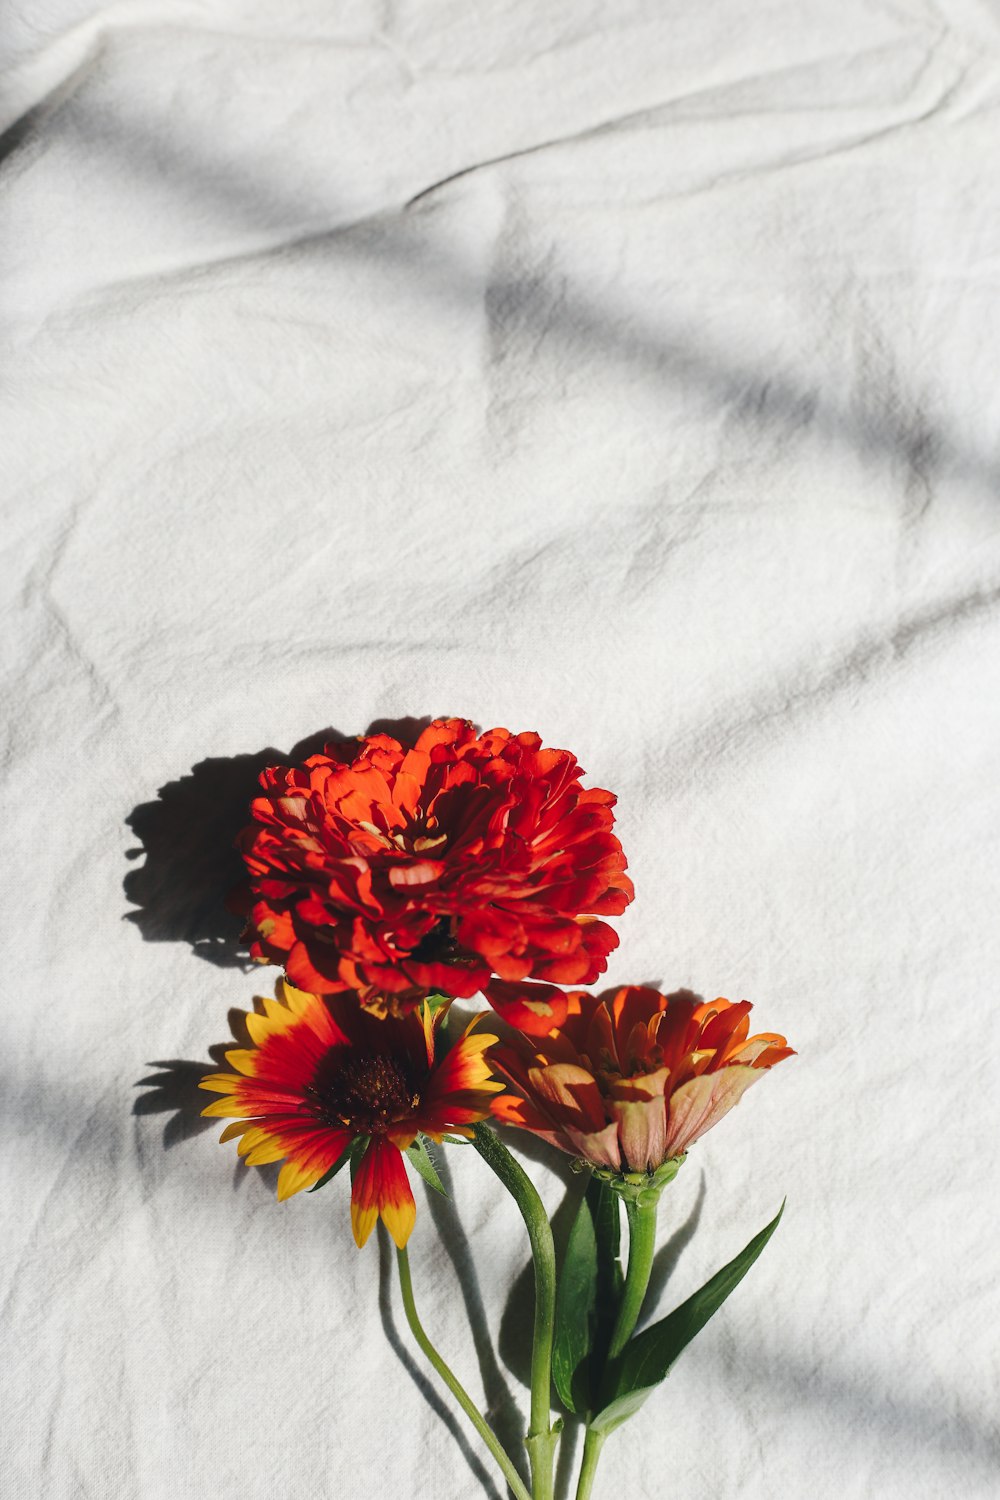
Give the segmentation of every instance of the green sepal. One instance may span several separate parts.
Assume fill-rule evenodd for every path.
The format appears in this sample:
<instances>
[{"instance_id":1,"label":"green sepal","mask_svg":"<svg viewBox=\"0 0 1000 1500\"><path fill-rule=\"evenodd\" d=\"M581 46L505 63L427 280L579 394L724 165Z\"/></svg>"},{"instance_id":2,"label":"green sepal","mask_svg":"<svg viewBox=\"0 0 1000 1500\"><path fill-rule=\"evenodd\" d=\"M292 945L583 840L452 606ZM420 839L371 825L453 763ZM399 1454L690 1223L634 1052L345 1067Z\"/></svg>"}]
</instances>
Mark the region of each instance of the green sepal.
<instances>
[{"instance_id":1,"label":"green sepal","mask_svg":"<svg viewBox=\"0 0 1000 1500\"><path fill-rule=\"evenodd\" d=\"M777 1226L785 1207L784 1200L777 1215L739 1254L674 1311L632 1339L619 1360L612 1399L589 1424L591 1431L606 1437L639 1409L655 1387L665 1379L678 1357L733 1291L761 1253Z\"/></svg>"},{"instance_id":2,"label":"green sepal","mask_svg":"<svg viewBox=\"0 0 1000 1500\"><path fill-rule=\"evenodd\" d=\"M407 1149L405 1155L418 1173L428 1185L443 1196L448 1197L447 1193L430 1157L425 1141L422 1136L418 1136L412 1145Z\"/></svg>"},{"instance_id":3,"label":"green sepal","mask_svg":"<svg viewBox=\"0 0 1000 1500\"><path fill-rule=\"evenodd\" d=\"M672 1182L686 1159L686 1152L665 1161L653 1172L621 1172L606 1168L593 1168L594 1177L607 1184L625 1204L633 1203L640 1207L655 1207L665 1186Z\"/></svg>"},{"instance_id":4,"label":"green sepal","mask_svg":"<svg viewBox=\"0 0 1000 1500\"><path fill-rule=\"evenodd\" d=\"M352 1161L352 1181L354 1174L354 1157L357 1140L353 1140L345 1149L341 1155L320 1179L307 1191L316 1192L332 1180L348 1162ZM365 1137L364 1144L368 1143Z\"/></svg>"}]
</instances>

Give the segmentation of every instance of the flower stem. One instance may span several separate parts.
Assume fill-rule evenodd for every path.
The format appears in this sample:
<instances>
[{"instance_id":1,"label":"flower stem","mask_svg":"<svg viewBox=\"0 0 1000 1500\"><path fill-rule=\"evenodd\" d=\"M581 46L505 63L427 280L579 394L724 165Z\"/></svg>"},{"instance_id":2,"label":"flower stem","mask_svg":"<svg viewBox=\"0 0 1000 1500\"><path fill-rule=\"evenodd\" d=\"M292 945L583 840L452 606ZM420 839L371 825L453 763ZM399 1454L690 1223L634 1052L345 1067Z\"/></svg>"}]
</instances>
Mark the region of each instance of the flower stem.
<instances>
[{"instance_id":1,"label":"flower stem","mask_svg":"<svg viewBox=\"0 0 1000 1500\"><path fill-rule=\"evenodd\" d=\"M599 1457L605 1440L605 1435L588 1430L586 1435L581 1466L575 1500L589 1500Z\"/></svg>"},{"instance_id":2,"label":"flower stem","mask_svg":"<svg viewBox=\"0 0 1000 1500\"><path fill-rule=\"evenodd\" d=\"M509 1456L461 1384L430 1341L418 1317L414 1300L407 1251L400 1247L397 1251L397 1261L402 1297L407 1320L417 1343L467 1415L498 1464L511 1490L518 1500L532 1500Z\"/></svg>"},{"instance_id":3,"label":"flower stem","mask_svg":"<svg viewBox=\"0 0 1000 1500\"><path fill-rule=\"evenodd\" d=\"M637 1323L648 1286L654 1256L659 1193L641 1203L632 1197L625 1199L629 1228L629 1251L625 1281L609 1348L601 1406L609 1399L615 1365L625 1349ZM607 1434L587 1428L576 1500L589 1500L599 1458Z\"/></svg>"},{"instance_id":4,"label":"flower stem","mask_svg":"<svg viewBox=\"0 0 1000 1500\"><path fill-rule=\"evenodd\" d=\"M629 1250L626 1276L617 1318L612 1335L608 1358L613 1361L622 1353L636 1326L648 1285L654 1255L658 1201L642 1205L628 1200L626 1207L629 1226Z\"/></svg>"},{"instance_id":5,"label":"flower stem","mask_svg":"<svg viewBox=\"0 0 1000 1500\"><path fill-rule=\"evenodd\" d=\"M531 1373L531 1406L529 1428L526 1440L532 1476L532 1500L553 1500L553 1464L558 1432L550 1427L551 1369L554 1323L556 1279L555 1255L551 1226L539 1195L525 1172L492 1130L481 1124L474 1127L473 1144L515 1199L527 1228L533 1258L535 1302Z\"/></svg>"}]
</instances>

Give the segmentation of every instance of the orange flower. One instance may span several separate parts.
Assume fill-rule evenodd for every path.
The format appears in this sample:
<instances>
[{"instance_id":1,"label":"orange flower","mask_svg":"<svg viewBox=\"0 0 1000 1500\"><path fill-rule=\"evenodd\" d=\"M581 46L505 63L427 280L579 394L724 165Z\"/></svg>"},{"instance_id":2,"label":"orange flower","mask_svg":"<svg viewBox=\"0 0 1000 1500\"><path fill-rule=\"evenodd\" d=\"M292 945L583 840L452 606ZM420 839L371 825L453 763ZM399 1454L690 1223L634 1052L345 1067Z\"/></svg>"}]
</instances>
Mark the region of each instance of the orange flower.
<instances>
[{"instance_id":1,"label":"orange flower","mask_svg":"<svg viewBox=\"0 0 1000 1500\"><path fill-rule=\"evenodd\" d=\"M495 729L481 735L464 719L441 719L428 726L409 750L385 733L327 748L297 767L273 766L260 776L264 794L252 803L252 821L238 841L250 877L246 900L253 957L283 964L292 982L318 994L354 990L364 1004L399 1013L413 1007L429 991L465 998L485 988L492 1003L518 1025L543 1033L561 1018L562 984L591 983L603 970L618 935L599 917L621 913L634 895L620 843L613 833L612 793L581 786L579 765L568 751L542 748L538 735ZM541 981L526 1001L508 1013L503 982ZM502 983L494 992L488 987L492 975Z\"/></svg>"},{"instance_id":2,"label":"orange flower","mask_svg":"<svg viewBox=\"0 0 1000 1500\"><path fill-rule=\"evenodd\" d=\"M276 1000L264 999L264 1014L248 1014L245 1022L253 1047L227 1052L226 1059L234 1071L206 1075L199 1087L223 1095L204 1109L205 1116L235 1117L219 1139L239 1138L238 1152L250 1166L285 1160L278 1177L277 1194L280 1201L317 1183L353 1149L358 1153L352 1193L352 1226L357 1245L364 1245L379 1214L399 1247L406 1243L415 1221L415 1205L401 1154L423 1134L438 1142L445 1133L470 1136L470 1125L488 1116L491 1097L502 1085L492 1081L485 1051L497 1038L471 1029L440 1059L435 1058L435 1036L441 1012L434 1019L427 1006L404 1017L379 1020L360 1009L353 997L326 998L302 992L279 980Z\"/></svg>"},{"instance_id":3,"label":"orange flower","mask_svg":"<svg viewBox=\"0 0 1000 1500\"><path fill-rule=\"evenodd\" d=\"M771 1034L748 1035L750 1003L719 999L707 1004L686 993L666 996L652 989L632 985L603 998L579 990L568 995L568 1014L561 1028L553 1028L544 1040L519 1036L491 1051L493 1065L515 1089L494 1099L492 1109L497 1119L526 1129L593 1166L616 1173L655 1173L664 1163L682 1154L737 1103L747 1088L769 1068L792 1053L783 1036Z\"/></svg>"}]
</instances>

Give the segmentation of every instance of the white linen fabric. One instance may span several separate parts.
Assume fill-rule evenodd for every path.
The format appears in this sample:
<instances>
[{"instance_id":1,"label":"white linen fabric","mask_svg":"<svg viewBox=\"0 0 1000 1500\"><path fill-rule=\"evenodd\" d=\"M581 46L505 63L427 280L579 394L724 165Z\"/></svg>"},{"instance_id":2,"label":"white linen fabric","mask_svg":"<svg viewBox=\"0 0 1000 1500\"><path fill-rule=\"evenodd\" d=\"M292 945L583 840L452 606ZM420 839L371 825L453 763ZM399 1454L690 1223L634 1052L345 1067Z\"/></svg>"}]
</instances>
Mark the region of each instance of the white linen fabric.
<instances>
[{"instance_id":1,"label":"white linen fabric","mask_svg":"<svg viewBox=\"0 0 1000 1500\"><path fill-rule=\"evenodd\" d=\"M503 1484L409 1340L384 1239L353 1247L344 1181L278 1206L272 1170L245 1169L197 1113L208 1050L276 975L240 965L222 899L254 771L327 731L443 713L539 732L619 796L618 827L637 887L606 977L753 1000L758 1029L785 1031L797 1051L693 1152L663 1201L658 1279L667 1310L741 1247L788 1196L786 1217L758 1264L635 1421L608 1440L594 1496L932 1500L997 1494L997 1150L1000 653L1000 172L1000 11L987 1L504 0L472 6L453 0L119 0L4 6L2 220L4 575L5 1004L0 1472L9 1495L158 1500L493 1496ZM524 1376L526 1242L515 1208L471 1149L449 1148L450 1203L419 1201L410 1259L427 1330L516 1447ZM578 1179L534 1146L528 1165L563 1229Z\"/></svg>"}]
</instances>

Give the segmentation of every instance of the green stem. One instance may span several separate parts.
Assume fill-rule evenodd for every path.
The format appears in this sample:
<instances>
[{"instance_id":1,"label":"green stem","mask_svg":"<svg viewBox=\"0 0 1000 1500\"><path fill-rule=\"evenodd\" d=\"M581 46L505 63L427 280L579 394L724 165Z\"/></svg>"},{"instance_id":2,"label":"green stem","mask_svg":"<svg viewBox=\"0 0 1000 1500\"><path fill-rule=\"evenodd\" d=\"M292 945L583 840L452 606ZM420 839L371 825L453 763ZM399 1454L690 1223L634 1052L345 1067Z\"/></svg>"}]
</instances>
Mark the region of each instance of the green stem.
<instances>
[{"instance_id":1,"label":"green stem","mask_svg":"<svg viewBox=\"0 0 1000 1500\"><path fill-rule=\"evenodd\" d=\"M532 1500L509 1456L461 1384L430 1341L418 1317L414 1300L407 1251L401 1247L397 1252L397 1262L403 1302L408 1323L417 1343L467 1415L498 1464L511 1490L518 1500Z\"/></svg>"},{"instance_id":2,"label":"green stem","mask_svg":"<svg viewBox=\"0 0 1000 1500\"><path fill-rule=\"evenodd\" d=\"M599 1458L606 1436L588 1429L586 1436L576 1495L576 1500L589 1500Z\"/></svg>"},{"instance_id":3,"label":"green stem","mask_svg":"<svg viewBox=\"0 0 1000 1500\"><path fill-rule=\"evenodd\" d=\"M636 1330L648 1286L654 1252L657 1247L657 1210L660 1206L660 1194L655 1194L654 1199L641 1205L634 1199L625 1199L625 1212L628 1216L628 1270L625 1274L625 1281L604 1369L604 1389L598 1409L606 1405L616 1371L616 1363ZM589 1427L583 1444L583 1456L575 1500L589 1500L597 1467L607 1433L597 1433Z\"/></svg>"},{"instance_id":4,"label":"green stem","mask_svg":"<svg viewBox=\"0 0 1000 1500\"><path fill-rule=\"evenodd\" d=\"M629 1226L629 1250L626 1277L608 1355L609 1361L616 1359L623 1351L636 1326L648 1285L654 1255L658 1200L642 1206L632 1200L625 1203Z\"/></svg>"},{"instance_id":5,"label":"green stem","mask_svg":"<svg viewBox=\"0 0 1000 1500\"><path fill-rule=\"evenodd\" d=\"M636 1326L648 1286L654 1255L659 1194L641 1206L634 1198L625 1199L629 1229L629 1247L627 1271L608 1352L605 1382L614 1368L614 1363L621 1356ZM600 1434L588 1428L586 1434L576 1500L589 1500L598 1462L607 1434ZM606 1388L601 1406L609 1395Z\"/></svg>"},{"instance_id":6,"label":"green stem","mask_svg":"<svg viewBox=\"0 0 1000 1500\"><path fill-rule=\"evenodd\" d=\"M535 1290L534 1323L531 1369L531 1406L529 1428L526 1440L531 1468L533 1500L552 1500L554 1455L559 1433L550 1428L551 1374L556 1282L555 1253L550 1223L539 1195L525 1172L492 1130L482 1124L474 1127L473 1143L480 1154L515 1199L527 1228L533 1258Z\"/></svg>"}]
</instances>

